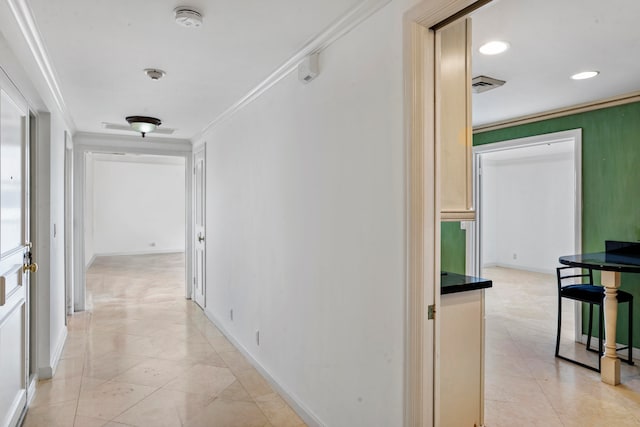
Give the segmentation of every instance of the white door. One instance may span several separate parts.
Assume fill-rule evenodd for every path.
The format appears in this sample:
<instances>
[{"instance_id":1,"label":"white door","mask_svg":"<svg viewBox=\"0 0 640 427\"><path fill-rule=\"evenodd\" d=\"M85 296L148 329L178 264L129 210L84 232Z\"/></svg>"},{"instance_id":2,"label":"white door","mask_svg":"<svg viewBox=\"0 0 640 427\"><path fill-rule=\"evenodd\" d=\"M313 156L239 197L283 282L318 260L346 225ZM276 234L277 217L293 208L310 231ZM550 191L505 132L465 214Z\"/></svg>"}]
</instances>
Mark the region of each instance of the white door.
<instances>
[{"instance_id":1,"label":"white door","mask_svg":"<svg viewBox=\"0 0 640 427\"><path fill-rule=\"evenodd\" d=\"M194 243L195 248L194 255L194 275L193 298L198 305L203 308L205 307L205 270L206 260L205 253L206 249L205 232L205 165L205 150L204 147L194 154L194 227L195 236Z\"/></svg>"},{"instance_id":2,"label":"white door","mask_svg":"<svg viewBox=\"0 0 640 427\"><path fill-rule=\"evenodd\" d=\"M28 366L28 318L29 278L24 267L31 265L30 244L25 243L29 240L28 219L28 197L27 138L28 108L22 103L14 101L7 92L8 88L0 80L0 423L1 427L16 426L26 404Z\"/></svg>"}]
</instances>

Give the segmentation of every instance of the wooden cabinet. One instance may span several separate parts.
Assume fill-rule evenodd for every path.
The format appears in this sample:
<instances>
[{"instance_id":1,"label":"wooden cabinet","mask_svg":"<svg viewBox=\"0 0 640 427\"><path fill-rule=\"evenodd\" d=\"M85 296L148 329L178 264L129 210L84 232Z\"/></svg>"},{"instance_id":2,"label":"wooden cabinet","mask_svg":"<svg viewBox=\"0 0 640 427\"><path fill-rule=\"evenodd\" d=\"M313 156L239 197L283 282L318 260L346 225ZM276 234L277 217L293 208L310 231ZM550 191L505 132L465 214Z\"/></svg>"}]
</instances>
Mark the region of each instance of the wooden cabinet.
<instances>
[{"instance_id":1,"label":"wooden cabinet","mask_svg":"<svg viewBox=\"0 0 640 427\"><path fill-rule=\"evenodd\" d=\"M437 125L436 138L439 143L440 186L441 204L441 218L446 221L475 220L475 214L472 204L472 136L471 113L471 20L467 18L452 23L436 31L436 121Z\"/></svg>"},{"instance_id":2,"label":"wooden cabinet","mask_svg":"<svg viewBox=\"0 0 640 427\"><path fill-rule=\"evenodd\" d=\"M483 422L484 383L484 290L474 290L441 296L440 325L440 425L450 427L480 427Z\"/></svg>"}]
</instances>

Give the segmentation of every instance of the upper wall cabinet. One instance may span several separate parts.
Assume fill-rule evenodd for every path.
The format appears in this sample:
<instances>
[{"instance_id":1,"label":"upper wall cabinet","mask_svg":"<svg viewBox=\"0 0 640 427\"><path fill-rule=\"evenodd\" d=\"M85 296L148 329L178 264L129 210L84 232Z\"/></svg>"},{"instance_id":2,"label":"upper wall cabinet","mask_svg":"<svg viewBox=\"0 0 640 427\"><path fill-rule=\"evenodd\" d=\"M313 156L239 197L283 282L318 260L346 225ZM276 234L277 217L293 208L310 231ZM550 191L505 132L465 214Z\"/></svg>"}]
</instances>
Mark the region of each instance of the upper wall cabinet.
<instances>
[{"instance_id":1,"label":"upper wall cabinet","mask_svg":"<svg viewBox=\"0 0 640 427\"><path fill-rule=\"evenodd\" d=\"M437 121L436 138L439 142L439 150L441 210L441 217L443 221L475 220L475 212L472 205L472 136L471 113L471 21L467 18L452 23L436 31L436 107Z\"/></svg>"}]
</instances>

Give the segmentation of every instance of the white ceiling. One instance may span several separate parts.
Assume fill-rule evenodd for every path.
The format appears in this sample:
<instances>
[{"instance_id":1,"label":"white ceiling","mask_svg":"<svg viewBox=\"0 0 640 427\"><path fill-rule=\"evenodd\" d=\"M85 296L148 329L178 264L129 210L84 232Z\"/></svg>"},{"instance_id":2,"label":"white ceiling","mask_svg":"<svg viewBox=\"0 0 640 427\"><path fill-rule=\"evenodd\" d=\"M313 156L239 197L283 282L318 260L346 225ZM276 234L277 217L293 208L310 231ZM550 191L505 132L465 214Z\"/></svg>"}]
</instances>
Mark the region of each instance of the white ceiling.
<instances>
[{"instance_id":1,"label":"white ceiling","mask_svg":"<svg viewBox=\"0 0 640 427\"><path fill-rule=\"evenodd\" d=\"M380 0L215 0L190 0L186 3L170 0L118 0L98 1L76 0L27 0L59 81L62 94L78 132L123 133L102 129L101 122L124 123L127 115L150 115L162 119L163 126L178 129L172 138L191 139L293 56L312 39L346 13L359 5L370 3L385 4ZM482 74L508 81L504 87L473 96L474 126L640 90L640 62L637 58L640 42L637 19L640 14L640 0L496 0L473 14L473 76ZM184 4L197 8L204 16L204 25L196 30L179 27L173 20L173 8ZM477 54L477 47L492 38L511 42L511 49L502 55L488 57ZM569 79L571 73L594 68L602 73L594 79L576 82ZM161 68L168 76L157 82L152 81L141 72L145 68Z\"/></svg>"},{"instance_id":2,"label":"white ceiling","mask_svg":"<svg viewBox=\"0 0 640 427\"><path fill-rule=\"evenodd\" d=\"M473 76L484 75L508 81L504 86L473 96L473 125L480 125L616 96L640 90L640 61L637 56L640 49L640 31L637 26L640 13L640 0L495 0L472 15L473 52ZM511 47L507 52L494 56L485 56L478 53L478 48L487 41L498 39L510 42ZM580 81L571 80L570 75L587 70L600 71L600 75L592 79Z\"/></svg>"},{"instance_id":3,"label":"white ceiling","mask_svg":"<svg viewBox=\"0 0 640 427\"><path fill-rule=\"evenodd\" d=\"M101 126L101 122L126 123L124 118L129 115L147 115L161 118L164 126L177 129L174 138L190 138L252 89L336 19L363 0L261 0L225 1L189 0L185 3L174 0L118 0L98 1L76 0L29 0L32 11L60 82L61 92L79 131L106 132ZM174 21L173 9L185 4L202 12L204 24L201 28L190 29L178 26ZM152 81L142 73L144 68L160 68L168 73L161 81Z\"/></svg>"}]
</instances>

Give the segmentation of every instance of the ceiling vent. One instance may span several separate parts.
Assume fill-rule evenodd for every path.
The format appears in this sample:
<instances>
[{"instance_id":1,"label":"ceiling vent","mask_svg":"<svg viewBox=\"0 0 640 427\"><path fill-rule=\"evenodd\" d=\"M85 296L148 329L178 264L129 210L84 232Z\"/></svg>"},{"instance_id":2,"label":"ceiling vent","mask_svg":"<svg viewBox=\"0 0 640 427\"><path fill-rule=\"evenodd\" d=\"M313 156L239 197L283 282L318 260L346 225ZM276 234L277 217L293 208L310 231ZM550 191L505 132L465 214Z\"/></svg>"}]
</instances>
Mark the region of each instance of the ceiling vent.
<instances>
[{"instance_id":1,"label":"ceiling vent","mask_svg":"<svg viewBox=\"0 0 640 427\"><path fill-rule=\"evenodd\" d=\"M485 76L478 76L472 79L472 89L474 93L480 93L488 91L499 87L505 84L507 82L505 81Z\"/></svg>"}]
</instances>

